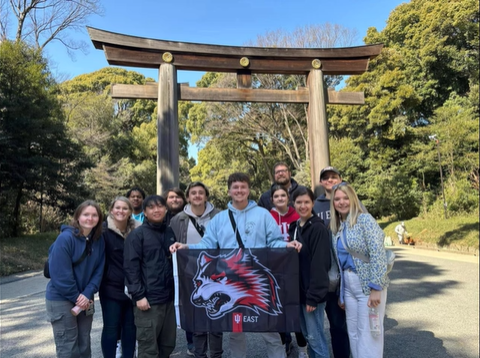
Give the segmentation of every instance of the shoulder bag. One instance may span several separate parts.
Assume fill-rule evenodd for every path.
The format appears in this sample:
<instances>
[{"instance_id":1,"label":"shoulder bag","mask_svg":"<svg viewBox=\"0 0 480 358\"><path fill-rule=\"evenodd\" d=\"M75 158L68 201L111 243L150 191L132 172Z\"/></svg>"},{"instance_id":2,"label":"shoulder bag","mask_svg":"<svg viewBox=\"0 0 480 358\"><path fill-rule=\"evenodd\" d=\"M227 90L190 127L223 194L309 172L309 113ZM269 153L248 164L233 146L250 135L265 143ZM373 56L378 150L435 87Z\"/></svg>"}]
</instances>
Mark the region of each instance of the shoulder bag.
<instances>
[{"instance_id":1,"label":"shoulder bag","mask_svg":"<svg viewBox=\"0 0 480 358\"><path fill-rule=\"evenodd\" d=\"M344 227L340 236L340 239L345 250L352 256L357 258L363 261L364 262L368 263L370 262L369 257L365 256L364 254L353 251L347 246L346 239L346 231ZM385 248L386 253L387 267L387 274L393 269L394 261L396 256L394 252L392 250L386 249Z\"/></svg>"},{"instance_id":2,"label":"shoulder bag","mask_svg":"<svg viewBox=\"0 0 480 358\"><path fill-rule=\"evenodd\" d=\"M336 259L334 255L332 246L330 243L330 250L331 264L328 273L329 281L329 285L328 292L336 292L339 285L340 279L340 274ZM298 220L295 229L294 236L293 240L297 240L296 239L298 228ZM298 236L301 236L300 232Z\"/></svg>"},{"instance_id":3,"label":"shoulder bag","mask_svg":"<svg viewBox=\"0 0 480 358\"><path fill-rule=\"evenodd\" d=\"M88 247L90 244L88 237L85 249L83 252L81 257L76 261L72 263L72 267L74 267L80 264L88 255ZM44 268L43 273L44 273L44 277L49 279L51 278L49 270L49 260L48 257L44 264Z\"/></svg>"}]
</instances>

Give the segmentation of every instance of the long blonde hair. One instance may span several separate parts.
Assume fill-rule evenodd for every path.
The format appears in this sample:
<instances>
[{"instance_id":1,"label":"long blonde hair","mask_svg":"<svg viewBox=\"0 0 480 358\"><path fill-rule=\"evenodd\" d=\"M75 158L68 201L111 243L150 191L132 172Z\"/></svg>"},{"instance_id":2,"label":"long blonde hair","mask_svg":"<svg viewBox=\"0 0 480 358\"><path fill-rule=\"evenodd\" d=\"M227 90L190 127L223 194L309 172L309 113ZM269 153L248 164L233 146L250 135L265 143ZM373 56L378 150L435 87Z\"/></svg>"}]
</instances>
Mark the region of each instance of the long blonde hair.
<instances>
[{"instance_id":1,"label":"long blonde hair","mask_svg":"<svg viewBox=\"0 0 480 358\"><path fill-rule=\"evenodd\" d=\"M340 190L341 191L346 194L349 199L350 203L349 214L349 222L348 220L349 227L353 227L356 223L359 215L364 212L357 195L354 189L346 182L343 182L333 187L330 202L330 210L332 214L332 217L330 221L330 228L333 234L335 234L339 231L341 224L341 217L339 212L337 212L334 206L334 200L336 192Z\"/></svg>"}]
</instances>

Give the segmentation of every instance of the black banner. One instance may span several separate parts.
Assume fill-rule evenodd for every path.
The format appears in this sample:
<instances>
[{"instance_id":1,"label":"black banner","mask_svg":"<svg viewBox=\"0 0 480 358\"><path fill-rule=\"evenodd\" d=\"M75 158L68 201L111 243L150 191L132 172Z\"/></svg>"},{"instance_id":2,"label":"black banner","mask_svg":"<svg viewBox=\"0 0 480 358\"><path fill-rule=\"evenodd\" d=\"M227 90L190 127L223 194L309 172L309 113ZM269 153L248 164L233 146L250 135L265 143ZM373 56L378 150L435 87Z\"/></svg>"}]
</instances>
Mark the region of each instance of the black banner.
<instances>
[{"instance_id":1,"label":"black banner","mask_svg":"<svg viewBox=\"0 0 480 358\"><path fill-rule=\"evenodd\" d=\"M195 332L300 332L299 315L300 311L299 300L299 269L297 252L292 249L277 249L263 248L261 249L240 249L178 250L174 258L175 294L175 305L178 324L187 331Z\"/></svg>"}]
</instances>

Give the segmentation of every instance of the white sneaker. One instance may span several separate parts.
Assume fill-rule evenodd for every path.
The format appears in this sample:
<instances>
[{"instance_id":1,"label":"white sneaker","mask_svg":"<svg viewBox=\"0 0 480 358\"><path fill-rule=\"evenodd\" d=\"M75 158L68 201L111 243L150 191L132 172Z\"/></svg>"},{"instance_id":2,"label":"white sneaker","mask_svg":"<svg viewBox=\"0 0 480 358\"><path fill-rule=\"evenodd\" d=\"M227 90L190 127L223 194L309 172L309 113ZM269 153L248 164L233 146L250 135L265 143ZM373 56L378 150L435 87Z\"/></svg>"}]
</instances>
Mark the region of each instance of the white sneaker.
<instances>
[{"instance_id":1,"label":"white sneaker","mask_svg":"<svg viewBox=\"0 0 480 358\"><path fill-rule=\"evenodd\" d=\"M308 358L308 354L305 352L299 352L298 354L298 358Z\"/></svg>"},{"instance_id":2,"label":"white sneaker","mask_svg":"<svg viewBox=\"0 0 480 358\"><path fill-rule=\"evenodd\" d=\"M122 358L122 354L121 341L117 341L116 354L115 358Z\"/></svg>"},{"instance_id":3,"label":"white sneaker","mask_svg":"<svg viewBox=\"0 0 480 358\"><path fill-rule=\"evenodd\" d=\"M192 356L194 356L194 349L188 349L187 347L187 355Z\"/></svg>"}]
</instances>

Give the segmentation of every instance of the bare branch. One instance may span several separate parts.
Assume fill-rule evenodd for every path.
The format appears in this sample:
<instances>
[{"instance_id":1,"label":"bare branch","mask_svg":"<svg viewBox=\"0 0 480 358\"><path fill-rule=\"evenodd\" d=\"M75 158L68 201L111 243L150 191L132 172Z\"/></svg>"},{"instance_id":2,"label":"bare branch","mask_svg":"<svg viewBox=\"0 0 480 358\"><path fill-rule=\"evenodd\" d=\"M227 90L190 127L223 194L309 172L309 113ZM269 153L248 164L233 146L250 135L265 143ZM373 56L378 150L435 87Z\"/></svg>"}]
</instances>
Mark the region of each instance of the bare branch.
<instances>
[{"instance_id":1,"label":"bare branch","mask_svg":"<svg viewBox=\"0 0 480 358\"><path fill-rule=\"evenodd\" d=\"M103 11L100 5L100 0L4 0L0 0L0 10L2 14L7 8L7 1L9 5L9 13L0 17L0 26L1 36L5 38L9 38L8 29L8 21L16 19L16 32L14 37L17 41L22 40L35 46L42 49L47 45L54 40L59 40L68 50L82 49L84 45L68 39L67 32L71 30L78 31L84 31L87 20L91 15L101 15Z\"/></svg>"}]
</instances>

